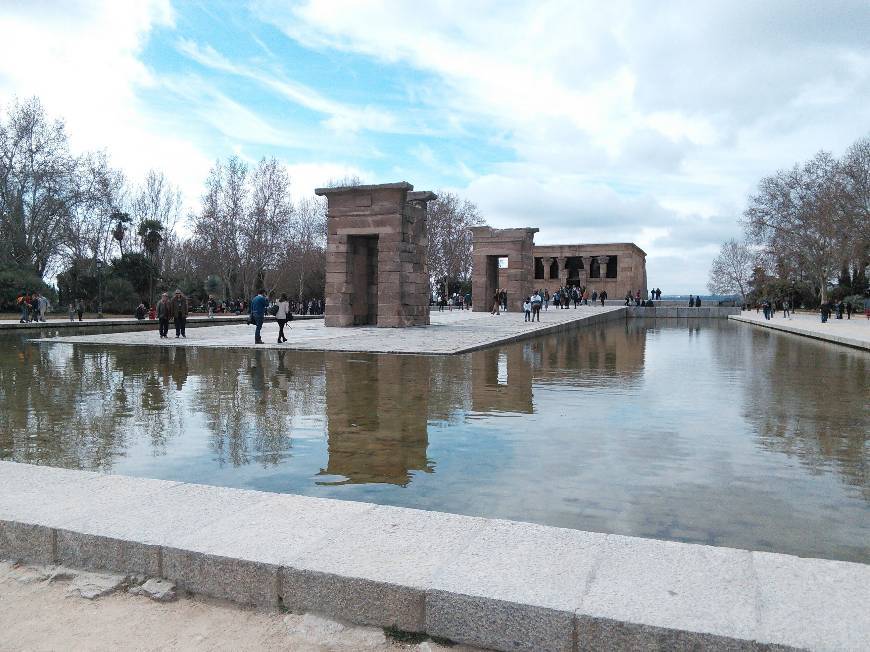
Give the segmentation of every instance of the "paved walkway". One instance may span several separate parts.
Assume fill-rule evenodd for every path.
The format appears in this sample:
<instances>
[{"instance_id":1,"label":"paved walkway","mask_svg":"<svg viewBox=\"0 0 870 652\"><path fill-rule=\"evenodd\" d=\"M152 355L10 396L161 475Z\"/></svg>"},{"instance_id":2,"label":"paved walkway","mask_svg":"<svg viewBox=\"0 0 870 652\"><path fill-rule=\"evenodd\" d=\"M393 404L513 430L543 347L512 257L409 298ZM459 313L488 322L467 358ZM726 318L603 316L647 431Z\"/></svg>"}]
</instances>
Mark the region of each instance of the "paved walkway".
<instances>
[{"instance_id":1,"label":"paved walkway","mask_svg":"<svg viewBox=\"0 0 870 652\"><path fill-rule=\"evenodd\" d=\"M426 354L449 354L462 353L494 345L574 327L624 317L624 309L616 306L542 310L540 322L527 323L520 312L504 313L495 317L487 313L456 310L432 313L430 326L395 329L370 327L337 328L325 326L322 320L293 321L285 329L289 342L277 344L277 324L268 322L263 329L263 346L253 344L253 327L248 325L230 325L191 330L185 339L176 339L171 328L169 339L160 340L155 332L109 333L52 338L38 341L104 345L133 345L226 348L262 348L298 350Z\"/></svg>"},{"instance_id":2,"label":"paved walkway","mask_svg":"<svg viewBox=\"0 0 870 652\"><path fill-rule=\"evenodd\" d=\"M763 314L752 311L744 311L739 315L732 315L729 319L803 336L836 343L865 350L870 350L870 321L862 314L853 316L851 320L845 318L841 320L829 319L827 323L822 324L818 315L799 314L790 319L783 318L781 312L770 320L765 320Z\"/></svg>"},{"instance_id":3,"label":"paved walkway","mask_svg":"<svg viewBox=\"0 0 870 652\"><path fill-rule=\"evenodd\" d=\"M75 320L71 322L68 318L54 317L49 318L44 322L35 322L21 323L18 319L8 318L0 319L0 331L9 330L53 329L62 328L78 328L95 329L103 327L134 326L142 328L152 327L157 329L157 320L140 320L130 317L109 316L101 319L95 318L86 318L81 321ZM206 315L196 314L188 317L187 323L193 326L218 324L223 323L243 323L247 321L247 315L233 315L223 314L210 318ZM322 316L307 315L302 317L297 315L296 319L322 319Z\"/></svg>"},{"instance_id":4,"label":"paved walkway","mask_svg":"<svg viewBox=\"0 0 870 652\"><path fill-rule=\"evenodd\" d=\"M717 649L758 651L760 643L818 650L870 650L870 565L630 537L355 502L225 488L0 462L0 558L163 577L198 595L328 616L363 625L390 626L496 650Z\"/></svg>"}]
</instances>

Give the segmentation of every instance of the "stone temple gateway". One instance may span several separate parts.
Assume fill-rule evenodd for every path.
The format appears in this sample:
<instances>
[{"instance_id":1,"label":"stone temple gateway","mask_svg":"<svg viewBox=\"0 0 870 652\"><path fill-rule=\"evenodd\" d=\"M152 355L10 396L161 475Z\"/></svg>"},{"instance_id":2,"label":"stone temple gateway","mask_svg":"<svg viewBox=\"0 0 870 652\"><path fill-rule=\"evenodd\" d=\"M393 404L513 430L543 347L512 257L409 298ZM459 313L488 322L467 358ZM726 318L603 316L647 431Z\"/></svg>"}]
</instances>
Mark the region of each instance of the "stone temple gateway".
<instances>
[{"instance_id":1,"label":"stone temple gateway","mask_svg":"<svg viewBox=\"0 0 870 652\"><path fill-rule=\"evenodd\" d=\"M328 204L325 296L325 326L342 327L372 325L383 327L421 326L430 324L430 282L427 263L427 203L437 197L432 191L415 192L408 182L315 189L316 194L327 198ZM536 227L497 229L483 226L472 228L473 242L472 303L474 311L489 311L496 289L506 290L511 311L536 289L549 289L551 293L561 286L576 285L600 292L605 289L610 299L622 299L628 291L647 299L646 254L633 243L535 246Z\"/></svg>"},{"instance_id":2,"label":"stone temple gateway","mask_svg":"<svg viewBox=\"0 0 870 652\"><path fill-rule=\"evenodd\" d=\"M412 185L406 182L316 189L315 194L327 197L328 203L325 298L325 326L375 325L379 327L396 327L429 325L429 281L426 255L427 245L426 214L427 202L437 197L431 192L414 192Z\"/></svg>"}]
</instances>

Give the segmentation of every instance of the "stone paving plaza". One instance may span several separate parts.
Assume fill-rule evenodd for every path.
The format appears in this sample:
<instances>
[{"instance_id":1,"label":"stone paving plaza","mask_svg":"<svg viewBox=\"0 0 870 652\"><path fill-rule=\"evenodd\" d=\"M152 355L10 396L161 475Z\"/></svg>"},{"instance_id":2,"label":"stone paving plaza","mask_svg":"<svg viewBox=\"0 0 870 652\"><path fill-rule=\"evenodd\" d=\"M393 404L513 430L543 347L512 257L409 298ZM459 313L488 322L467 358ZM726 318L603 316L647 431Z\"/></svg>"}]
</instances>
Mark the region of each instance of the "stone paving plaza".
<instances>
[{"instance_id":1,"label":"stone paving plaza","mask_svg":"<svg viewBox=\"0 0 870 652\"><path fill-rule=\"evenodd\" d=\"M327 327L322 320L293 321L285 327L287 343L277 344L277 324L268 321L263 328L264 345L254 345L254 326L243 324L215 326L188 331L186 340L174 338L171 326L169 339L159 340L155 324L154 331L124 332L60 337L40 341L103 345L133 345L223 348L263 348L289 350L334 351L417 354L456 354L559 330L624 317L624 308L616 306L585 306L566 310L552 308L541 312L540 322L525 323L523 312L509 312L498 315L464 310L432 312L430 326L412 327L397 329L362 326L351 328Z\"/></svg>"},{"instance_id":2,"label":"stone paving plaza","mask_svg":"<svg viewBox=\"0 0 870 652\"><path fill-rule=\"evenodd\" d=\"M791 319L784 319L780 311L772 320L765 320L763 314L752 311L744 311L739 315L731 316L730 319L780 331L827 341L865 350L870 350L870 321L862 314L854 314L851 320L844 318L840 320L830 318L827 323L822 324L818 315L799 313Z\"/></svg>"}]
</instances>

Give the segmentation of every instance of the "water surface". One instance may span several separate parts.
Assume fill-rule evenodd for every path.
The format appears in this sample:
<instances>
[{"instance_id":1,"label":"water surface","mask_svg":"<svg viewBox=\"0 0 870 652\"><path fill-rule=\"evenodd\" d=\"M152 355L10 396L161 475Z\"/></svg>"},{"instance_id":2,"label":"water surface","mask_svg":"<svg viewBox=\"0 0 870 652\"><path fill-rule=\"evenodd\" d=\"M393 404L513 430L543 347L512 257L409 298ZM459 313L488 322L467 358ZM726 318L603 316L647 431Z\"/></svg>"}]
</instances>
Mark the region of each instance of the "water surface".
<instances>
[{"instance_id":1,"label":"water surface","mask_svg":"<svg viewBox=\"0 0 870 652\"><path fill-rule=\"evenodd\" d=\"M0 459L280 492L289 492L537 522L556 526L857 561L870 562L870 354L726 321L631 320L578 330L460 356L439 357L297 352L31 344L18 335L0 337Z\"/></svg>"}]
</instances>

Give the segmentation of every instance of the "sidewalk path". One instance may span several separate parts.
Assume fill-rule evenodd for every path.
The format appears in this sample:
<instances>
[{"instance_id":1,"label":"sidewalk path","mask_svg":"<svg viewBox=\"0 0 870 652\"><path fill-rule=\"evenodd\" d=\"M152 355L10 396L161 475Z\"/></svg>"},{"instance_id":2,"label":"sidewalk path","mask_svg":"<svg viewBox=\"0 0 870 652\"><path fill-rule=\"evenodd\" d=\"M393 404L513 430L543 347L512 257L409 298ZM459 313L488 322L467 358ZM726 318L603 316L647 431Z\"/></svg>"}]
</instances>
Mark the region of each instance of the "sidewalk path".
<instances>
[{"instance_id":1,"label":"sidewalk path","mask_svg":"<svg viewBox=\"0 0 870 652\"><path fill-rule=\"evenodd\" d=\"M552 309L542 313L540 322L525 323L523 313L513 312L494 316L486 312L458 311L432 312L430 326L402 328L380 328L369 326L348 328L326 327L322 320L294 321L284 327L288 342L277 344L277 324L271 323L264 324L262 336L265 344L255 346L253 327L248 325L224 325L188 331L186 339L176 339L170 328L170 338L162 340L153 332L122 332L52 338L34 341L40 342L112 345L182 346L192 347L302 350L419 354L456 354L578 326L624 318L624 307L592 307L564 310Z\"/></svg>"},{"instance_id":2,"label":"sidewalk path","mask_svg":"<svg viewBox=\"0 0 870 652\"><path fill-rule=\"evenodd\" d=\"M830 319L824 325L818 316L803 314L795 315L791 320L783 318L781 311L772 320L765 320L763 314L752 311L744 311L739 315L730 316L729 319L786 332L840 344L856 348L870 351L870 321L862 314L854 315L850 321L844 317L842 320Z\"/></svg>"}]
</instances>

